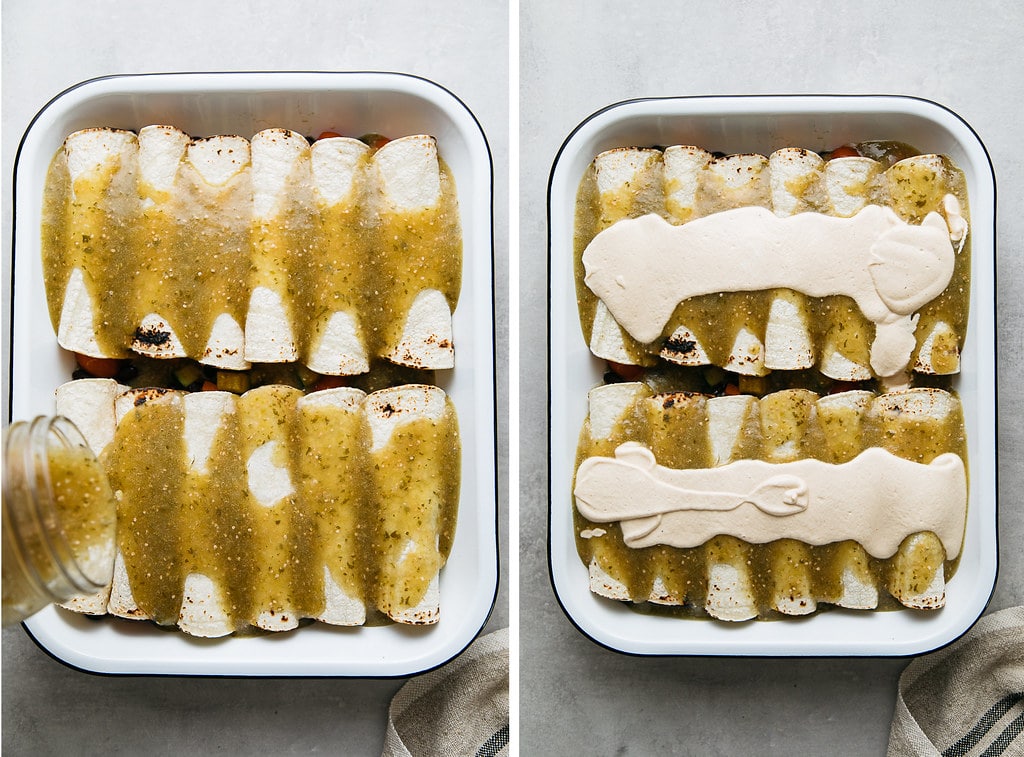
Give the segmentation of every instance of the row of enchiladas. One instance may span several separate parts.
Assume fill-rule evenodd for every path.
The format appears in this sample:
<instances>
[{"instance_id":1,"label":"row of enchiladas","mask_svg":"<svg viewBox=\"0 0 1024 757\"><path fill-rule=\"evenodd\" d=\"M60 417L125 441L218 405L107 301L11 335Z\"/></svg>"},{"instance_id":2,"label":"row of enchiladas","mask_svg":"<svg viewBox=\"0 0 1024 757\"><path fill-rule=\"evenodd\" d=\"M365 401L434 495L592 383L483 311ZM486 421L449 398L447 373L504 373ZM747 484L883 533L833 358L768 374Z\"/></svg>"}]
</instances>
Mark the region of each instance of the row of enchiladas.
<instances>
[{"instance_id":1,"label":"row of enchiladas","mask_svg":"<svg viewBox=\"0 0 1024 757\"><path fill-rule=\"evenodd\" d=\"M804 389L783 390L758 398L748 395L710 397L691 393L653 393L644 383L615 383L591 390L588 415L579 443L574 491L577 545L589 572L592 592L614 599L690 608L724 620L743 620L772 612L804 616L823 602L856 610L886 606L886 596L913 608L938 608L944 603L945 565L959 556L965 524L965 442L962 412L956 396L938 389L913 389L878 395L862 389L821 396Z\"/></svg>"},{"instance_id":2,"label":"row of enchiladas","mask_svg":"<svg viewBox=\"0 0 1024 757\"><path fill-rule=\"evenodd\" d=\"M967 198L962 173L943 155L913 155L889 164L861 154L827 159L804 148L783 148L769 155L743 154L716 157L701 148L679 145L666 148L619 148L598 155L581 183L575 235L577 288L583 332L595 356L623 364L651 365L659 358L682 365L716 365L743 375L813 368L835 380L860 381L912 371L943 375L956 373L966 328L970 260L966 237ZM652 299L652 288L661 289L680 278L670 297ZM897 355L885 361L882 346L898 341ZM653 303L663 299L665 310L651 321ZM908 289L919 293L919 299L902 300ZM933 255L920 252L932 242ZM664 253L668 247L687 254Z\"/></svg>"},{"instance_id":3,"label":"row of enchiladas","mask_svg":"<svg viewBox=\"0 0 1024 757\"><path fill-rule=\"evenodd\" d=\"M170 126L147 126L137 133L107 128L86 129L68 136L48 172L42 238L49 311L61 346L78 354L119 358L133 353L157 357L186 357L220 368L242 370L252 363L301 362L320 374L351 375L367 372L375 357L422 369L452 368L454 361L451 316L459 296L462 248L455 187L432 137L416 134L373 147L357 139L331 135L314 141L287 129L267 129L249 140L232 135L194 139Z\"/></svg>"},{"instance_id":4,"label":"row of enchiladas","mask_svg":"<svg viewBox=\"0 0 1024 757\"><path fill-rule=\"evenodd\" d=\"M368 394L346 387L305 394L286 386L265 386L240 395L216 391L190 393L158 389L128 389L111 380L95 379L69 382L57 390L57 412L74 421L103 462L117 501L118 531L112 583L99 593L74 599L68 609L174 625L190 635L213 637L253 628L274 631L293 629L305 618L337 625L360 625L385 617L400 623L425 624L439 621L439 571L450 551L460 490L458 427L452 403L439 387L409 384Z\"/></svg>"}]
</instances>

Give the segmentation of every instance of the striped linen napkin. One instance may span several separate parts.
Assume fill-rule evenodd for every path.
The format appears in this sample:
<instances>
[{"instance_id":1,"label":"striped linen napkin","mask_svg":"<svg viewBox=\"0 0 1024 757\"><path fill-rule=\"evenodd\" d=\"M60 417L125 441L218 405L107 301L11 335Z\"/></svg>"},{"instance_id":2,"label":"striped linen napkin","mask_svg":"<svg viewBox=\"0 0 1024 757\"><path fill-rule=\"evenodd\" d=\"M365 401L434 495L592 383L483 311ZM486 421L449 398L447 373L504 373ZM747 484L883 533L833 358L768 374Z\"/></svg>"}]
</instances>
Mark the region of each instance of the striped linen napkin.
<instances>
[{"instance_id":1,"label":"striped linen napkin","mask_svg":"<svg viewBox=\"0 0 1024 757\"><path fill-rule=\"evenodd\" d=\"M1024 755L1024 607L1014 607L984 617L961 639L948 647L912 661L901 675L888 749L888 756L995 757L999 755Z\"/></svg>"},{"instance_id":2,"label":"striped linen napkin","mask_svg":"<svg viewBox=\"0 0 1024 757\"><path fill-rule=\"evenodd\" d=\"M394 696L390 707L383 757L438 756L507 757L509 753L509 684L508 629L503 629L479 638L454 660L438 669L408 681Z\"/></svg>"}]
</instances>

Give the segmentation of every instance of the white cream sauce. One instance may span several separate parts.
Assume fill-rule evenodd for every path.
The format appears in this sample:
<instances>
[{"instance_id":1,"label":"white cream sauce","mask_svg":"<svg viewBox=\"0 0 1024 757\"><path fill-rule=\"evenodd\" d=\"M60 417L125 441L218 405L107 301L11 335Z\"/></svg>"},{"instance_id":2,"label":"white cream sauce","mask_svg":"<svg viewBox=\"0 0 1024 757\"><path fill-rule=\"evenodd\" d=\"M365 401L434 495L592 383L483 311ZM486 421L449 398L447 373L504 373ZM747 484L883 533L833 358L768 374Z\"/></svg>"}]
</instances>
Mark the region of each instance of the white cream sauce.
<instances>
[{"instance_id":1,"label":"white cream sauce","mask_svg":"<svg viewBox=\"0 0 1024 757\"><path fill-rule=\"evenodd\" d=\"M871 556L885 560L895 554L901 542L910 534L933 531L945 547L947 561L955 558L961 549L965 525L967 497L966 470L962 459L954 453L943 453L927 464L906 460L880 448L869 448L847 463L833 464L810 458L775 464L749 458L713 468L673 469L658 465L651 450L632 441L618 446L613 457L589 457L579 466L574 494L579 512L594 523L619 522L627 547L642 548L660 544L684 548L697 547L716 535L728 534L753 544L789 537L815 546L848 540L859 542Z\"/></svg>"}]
</instances>

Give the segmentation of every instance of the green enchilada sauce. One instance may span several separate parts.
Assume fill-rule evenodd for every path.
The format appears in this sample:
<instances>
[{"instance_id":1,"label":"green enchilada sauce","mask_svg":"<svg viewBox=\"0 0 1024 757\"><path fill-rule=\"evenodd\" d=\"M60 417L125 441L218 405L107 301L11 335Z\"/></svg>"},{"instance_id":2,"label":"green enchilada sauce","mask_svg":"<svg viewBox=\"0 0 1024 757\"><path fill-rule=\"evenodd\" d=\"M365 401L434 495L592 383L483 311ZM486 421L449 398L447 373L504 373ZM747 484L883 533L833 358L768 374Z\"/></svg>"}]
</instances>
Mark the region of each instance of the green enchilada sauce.
<instances>
[{"instance_id":1,"label":"green enchilada sauce","mask_svg":"<svg viewBox=\"0 0 1024 757\"><path fill-rule=\"evenodd\" d=\"M104 460L118 497L119 543L134 600L143 614L163 625L177 624L188 574L198 573L212 580L230 624L237 631L274 618L284 623L321 614L325 608L325 575L370 610L401 612L416 607L451 549L459 496L460 463L457 423L450 400L442 420L419 419L397 425L389 442L378 452L369 451L369 429L361 411L330 405L296 406L301 393L286 386L265 386L242 395L220 421L205 466L192 461L185 440L185 413L181 395L157 395L131 409L121 422ZM253 484L254 466L280 468L289 483L272 502L261 501ZM252 455L262 448L270 456L254 464Z\"/></svg>"}]
</instances>

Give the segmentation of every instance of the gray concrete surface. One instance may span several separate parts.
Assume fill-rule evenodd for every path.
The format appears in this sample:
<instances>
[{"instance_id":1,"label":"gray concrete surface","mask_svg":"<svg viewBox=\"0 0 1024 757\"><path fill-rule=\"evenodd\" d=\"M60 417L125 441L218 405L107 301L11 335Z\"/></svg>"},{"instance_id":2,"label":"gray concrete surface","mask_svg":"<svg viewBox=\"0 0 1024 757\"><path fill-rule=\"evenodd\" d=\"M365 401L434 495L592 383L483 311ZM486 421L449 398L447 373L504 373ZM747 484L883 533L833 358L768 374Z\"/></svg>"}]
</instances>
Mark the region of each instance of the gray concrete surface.
<instances>
[{"instance_id":1,"label":"gray concrete surface","mask_svg":"<svg viewBox=\"0 0 1024 757\"><path fill-rule=\"evenodd\" d=\"M173 3L77 2L73 0L4 0L2 7L2 70L3 366L4 383L7 377L13 161L19 140L33 115L52 97L77 82L99 75L164 71L269 70L387 70L414 73L440 83L458 95L477 116L489 140L495 168L495 243L499 322L499 355L507 354L508 118L508 9L502 1L465 4L449 0L428 6L419 2L298 4L263 1L217 3L188 0ZM271 680L95 677L66 668L40 651L19 627L2 633L2 752L9 755L177 754L381 754L389 700L403 681ZM507 559L502 560L501 590L487 631L509 625ZM501 449L507 449L507 375L499 376ZM500 453L501 492L507 491L507 455ZM508 556L507 528L501 527L502 558ZM500 500L501 523L507 523L507 497Z\"/></svg>"},{"instance_id":2,"label":"gray concrete surface","mask_svg":"<svg viewBox=\"0 0 1024 757\"><path fill-rule=\"evenodd\" d=\"M546 255L545 192L554 155L570 131L592 112L619 100L647 96L764 93L875 93L916 95L943 103L958 112L977 130L992 156L998 183L999 408L1000 574L990 610L1024 603L1024 515L1021 501L1024 393L1021 382L1024 222L1019 211L1024 199L1024 161L1018 124L1024 95L1024 64L1017 33L1024 19L1021 7L1003 3L909 2L699 2L623 4L606 0L554 3L526 0L521 3L521 174L520 178L521 380L521 702L522 754L651 755L876 755L884 752L899 674L906 660L790 660L646 659L621 656L595 646L572 627L561 612L549 584L546 561L547 480L545 447L536 443L544 427L547 396L535 389L545 381Z\"/></svg>"},{"instance_id":3,"label":"gray concrete surface","mask_svg":"<svg viewBox=\"0 0 1024 757\"><path fill-rule=\"evenodd\" d=\"M957 110L982 136L995 164L998 186L1000 574L990 610L1024 603L1024 515L1021 504L1024 394L1017 376L1023 368L1024 221L1017 211L1024 200L1024 165L1017 127L1024 97L1024 61L1017 40L1024 9L1001 3L794 3L639 3L523 1L520 8L521 108L520 224L521 329L513 338L521 353L521 452L519 549L521 561L521 647L520 695L523 755L802 754L876 755L884 751L901 660L801 660L641 659L617 655L591 644L566 621L549 586L546 559L546 254L545 193L551 163L562 140L579 121L606 104L637 96L738 93L829 92L912 94L936 100ZM507 275L507 16L503 3L410 3L298 6L267 2L143 4L3 1L3 285L5 318L8 308L12 166L16 145L30 118L52 95L78 80L113 72L222 69L389 69L416 72L448 86L465 100L481 120L494 156L499 313L504 313ZM108 754L379 753L388 700L401 682L377 681L102 678L70 671L41 653L18 628L3 632L2 747L5 754ZM508 585L503 566L503 585L491 628L508 624Z\"/></svg>"}]
</instances>

